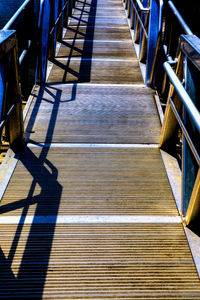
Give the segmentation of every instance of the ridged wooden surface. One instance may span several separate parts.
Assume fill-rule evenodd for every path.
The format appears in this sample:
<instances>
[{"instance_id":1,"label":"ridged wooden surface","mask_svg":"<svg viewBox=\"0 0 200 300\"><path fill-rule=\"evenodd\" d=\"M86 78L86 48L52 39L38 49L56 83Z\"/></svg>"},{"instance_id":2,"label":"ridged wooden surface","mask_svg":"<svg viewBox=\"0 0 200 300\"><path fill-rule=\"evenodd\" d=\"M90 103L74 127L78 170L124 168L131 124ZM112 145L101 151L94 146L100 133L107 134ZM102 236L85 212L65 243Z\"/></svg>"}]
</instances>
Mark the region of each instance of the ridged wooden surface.
<instances>
[{"instance_id":1,"label":"ridged wooden surface","mask_svg":"<svg viewBox=\"0 0 200 300\"><path fill-rule=\"evenodd\" d=\"M38 146L29 145L20 155L18 163L2 200L0 210L0 223L3 219L5 223L0 225L0 299L134 299L147 300L200 299L200 283L182 225L178 223L163 224L163 218L172 217L177 218L178 214L159 149L147 148L145 144L155 144L159 143L160 125L155 106L153 92L144 86L131 40L121 0L76 1L76 7L49 78L49 84L43 87L36 93L25 124L27 141L34 143ZM96 144L135 144L135 148L106 148ZM123 217L123 223L106 223L110 217ZM74 147L69 143L86 143L94 146ZM138 223L127 223L128 218L138 216ZM84 224L81 218L91 220L93 216L95 223ZM24 220L29 220L33 217L31 224L24 224ZM150 222L152 215L157 223ZM16 217L21 217L18 224ZM104 218L104 223L99 219Z\"/></svg>"},{"instance_id":2,"label":"ridged wooden surface","mask_svg":"<svg viewBox=\"0 0 200 300\"><path fill-rule=\"evenodd\" d=\"M85 58L90 58L91 54L97 58L124 59L130 59L134 58L133 45L131 41L127 42L127 41L120 43L117 41L109 42L111 41L105 41L101 42L101 40L93 44L93 41L90 40L86 41L82 40L78 40L75 42L72 40L63 40L62 45L59 52L57 56L58 58L62 58L71 55L71 57L76 58L84 57Z\"/></svg>"},{"instance_id":3,"label":"ridged wooden surface","mask_svg":"<svg viewBox=\"0 0 200 300\"><path fill-rule=\"evenodd\" d=\"M67 30L66 37L63 39L61 48L57 56L53 61L54 63L53 71L50 75L48 81L51 82L77 82L104 83L117 84L124 83L131 84L143 82L139 66L129 32L126 16L121 3L117 1L113 1L105 0L106 1L77 2L74 12Z\"/></svg>"},{"instance_id":4,"label":"ridged wooden surface","mask_svg":"<svg viewBox=\"0 0 200 300\"><path fill-rule=\"evenodd\" d=\"M38 98L33 102L32 109L29 113L28 120L26 127L26 136L36 142L52 141L57 142L110 143L158 143L160 135L160 124L154 100L153 92L145 87L131 86L106 86L66 85L51 85L41 89Z\"/></svg>"},{"instance_id":5,"label":"ridged wooden surface","mask_svg":"<svg viewBox=\"0 0 200 300\"><path fill-rule=\"evenodd\" d=\"M97 27L95 28L91 27L91 30L87 30L87 26L78 26L78 30L76 26L69 26L66 33L65 38L62 40L65 41L73 39L76 41L80 40L85 40L85 36L87 35L87 40L92 40L90 39L101 41L101 40L106 41L117 41L121 42L125 41L130 43L131 42L130 37L130 32L127 26L126 26L122 28L109 27L105 28Z\"/></svg>"},{"instance_id":6,"label":"ridged wooden surface","mask_svg":"<svg viewBox=\"0 0 200 300\"><path fill-rule=\"evenodd\" d=\"M200 285L181 224L166 225L156 224L87 224L47 225L33 225L24 225L22 229L19 242L16 232L20 230L13 225L1 226L0 231L1 248L6 258L1 257L1 272L0 291L1 299L13 299L20 295L20 299L42 298L47 299L168 299L200 299ZM16 248L13 262L11 259L13 255L12 249Z\"/></svg>"},{"instance_id":7,"label":"ridged wooden surface","mask_svg":"<svg viewBox=\"0 0 200 300\"><path fill-rule=\"evenodd\" d=\"M75 83L89 83L87 82L94 83L126 84L141 83L142 79L138 62L133 60L120 61L116 61L89 60L80 58L75 60L71 59L64 60L60 59L53 59L54 64L53 71L49 77L48 82L52 83L53 82L60 83L58 82Z\"/></svg>"},{"instance_id":8,"label":"ridged wooden surface","mask_svg":"<svg viewBox=\"0 0 200 300\"><path fill-rule=\"evenodd\" d=\"M173 216L177 215L177 210L163 165L159 149L95 149L85 148L79 149L53 148L48 149L32 148L22 153L22 162L18 163L15 173L11 180L3 199L0 211L6 215L21 215L25 203L36 204L41 208L37 211L41 215L53 215L58 212L64 215L68 214L83 215L167 215ZM32 216L36 209L35 205L30 205L28 212ZM6 212L8 207L13 208L13 210ZM49 168L48 161L50 162Z\"/></svg>"}]
</instances>

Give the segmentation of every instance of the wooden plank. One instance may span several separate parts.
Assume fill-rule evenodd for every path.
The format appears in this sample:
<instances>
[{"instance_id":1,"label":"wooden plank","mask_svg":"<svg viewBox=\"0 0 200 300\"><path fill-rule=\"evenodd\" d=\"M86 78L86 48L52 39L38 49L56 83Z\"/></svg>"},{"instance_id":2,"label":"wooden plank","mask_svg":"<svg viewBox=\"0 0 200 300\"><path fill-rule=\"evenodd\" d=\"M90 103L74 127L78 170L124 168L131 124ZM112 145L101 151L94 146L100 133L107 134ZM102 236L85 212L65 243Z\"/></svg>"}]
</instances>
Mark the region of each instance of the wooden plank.
<instances>
[{"instance_id":1,"label":"wooden plank","mask_svg":"<svg viewBox=\"0 0 200 300\"><path fill-rule=\"evenodd\" d=\"M73 10L73 16L77 17L78 16L94 16L98 17L102 16L104 17L117 16L121 17L121 16L125 15L125 12L123 7L121 6L117 8L113 9L113 7L105 7L105 5L103 9L97 9L94 7L79 7L81 6L77 7Z\"/></svg>"},{"instance_id":2,"label":"wooden plank","mask_svg":"<svg viewBox=\"0 0 200 300\"><path fill-rule=\"evenodd\" d=\"M2 225L0 229L0 241L3 251L8 258L2 258L0 263L4 266L1 270L2 279L0 284L1 288L1 299L10 297L30 298L34 290L34 297L53 299L110 299L190 299L199 299L200 295L199 281L181 224L166 225L158 224L73 224L54 225L46 224L31 225L23 225L19 242L17 243L18 234L16 232L17 228L12 225ZM10 245L15 250L13 262L11 258Z\"/></svg>"},{"instance_id":3,"label":"wooden plank","mask_svg":"<svg viewBox=\"0 0 200 300\"><path fill-rule=\"evenodd\" d=\"M63 40L61 44L61 47L59 52L57 56L57 58L69 57L91 58L119 59L136 59L136 55L131 41L126 43L117 41L112 43L109 41L97 42L89 40L78 41L72 40L73 41Z\"/></svg>"},{"instance_id":4,"label":"wooden plank","mask_svg":"<svg viewBox=\"0 0 200 300\"><path fill-rule=\"evenodd\" d=\"M84 16L79 19L79 18L74 16L72 17L70 22L70 26L73 26L78 24L79 26L83 25L88 26L94 25L92 26L102 26L106 27L110 26L121 27L128 26L127 24L127 20L125 16L125 15L122 17L113 17L115 18L109 17L110 18L102 17L88 17Z\"/></svg>"},{"instance_id":5,"label":"wooden plank","mask_svg":"<svg viewBox=\"0 0 200 300\"><path fill-rule=\"evenodd\" d=\"M49 215L55 215L58 208L59 214L66 214L89 215L87 214L114 215L177 215L177 211L173 197L164 168L159 149L96 149L86 148L78 149L56 148L46 149L34 147L22 153L21 162L18 163L14 177L12 178L2 201L1 211L4 215L8 212L15 215L21 214L21 210L25 204L29 206L29 214L34 214L35 210L40 211L40 214ZM52 170L59 170L59 173L51 174Z\"/></svg>"},{"instance_id":6,"label":"wooden plank","mask_svg":"<svg viewBox=\"0 0 200 300\"><path fill-rule=\"evenodd\" d=\"M128 61L130 60L122 61L104 61L86 60L82 59L78 60L69 60L55 59L54 64L52 71L48 80L48 82L64 82L68 83L77 82L106 83L118 84L123 83L125 84L142 83L142 78L139 66L137 61Z\"/></svg>"},{"instance_id":7,"label":"wooden plank","mask_svg":"<svg viewBox=\"0 0 200 300\"><path fill-rule=\"evenodd\" d=\"M111 143L158 143L160 134L160 124L154 100L152 91L143 86L105 86L73 85L51 85L40 90L38 98L34 101L27 120L30 116L29 124L26 124L26 136L38 142L44 142L47 138L55 142Z\"/></svg>"},{"instance_id":8,"label":"wooden plank","mask_svg":"<svg viewBox=\"0 0 200 300\"><path fill-rule=\"evenodd\" d=\"M36 93L26 121L26 139L40 145L26 148L21 155L13 176L4 195L0 208L1 218L6 217L8 224L0 224L1 265L0 299L30 298L47 299L161 299L200 299L200 286L198 277L183 229L182 224L150 223L152 217L157 220L179 218L159 149L152 147L125 148L65 147L66 143L79 143L158 144L160 133L160 125L154 101L154 93L143 85L138 63L130 41L130 35L121 0L77 0L72 20L53 68L49 80L60 84L47 84ZM100 223L99 218L106 220L110 217L123 217L124 223ZM128 218L138 216L138 224L128 224ZM91 219L95 217L95 224L83 224L83 218ZM19 224L10 224L16 216L21 217ZM34 221L30 224L23 224L26 217ZM74 224L67 222L69 218L76 220ZM59 220L63 219L62 224L56 222L59 215ZM95 84L78 84L78 82L86 82ZM51 142L64 144L54 146Z\"/></svg>"},{"instance_id":9,"label":"wooden plank","mask_svg":"<svg viewBox=\"0 0 200 300\"><path fill-rule=\"evenodd\" d=\"M95 27L95 28L87 26L68 26L64 40L64 41L68 39L74 39L79 40L77 39L96 40L108 40L110 41L115 40L126 41L130 41L131 36L128 27L122 28L115 27L117 28L110 27L104 28Z\"/></svg>"}]
</instances>

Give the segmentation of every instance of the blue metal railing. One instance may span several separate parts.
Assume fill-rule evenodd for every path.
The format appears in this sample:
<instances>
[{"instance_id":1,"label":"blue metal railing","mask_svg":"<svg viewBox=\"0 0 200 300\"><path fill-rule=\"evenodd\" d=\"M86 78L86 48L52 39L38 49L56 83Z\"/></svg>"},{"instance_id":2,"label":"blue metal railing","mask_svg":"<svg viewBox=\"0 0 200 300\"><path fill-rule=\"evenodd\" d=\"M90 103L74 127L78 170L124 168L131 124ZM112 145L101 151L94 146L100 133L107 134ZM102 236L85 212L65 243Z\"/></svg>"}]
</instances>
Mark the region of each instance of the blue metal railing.
<instances>
[{"instance_id":1,"label":"blue metal railing","mask_svg":"<svg viewBox=\"0 0 200 300\"><path fill-rule=\"evenodd\" d=\"M68 18L71 14L72 9L76 0L26 0L17 11L0 32L0 121L0 144L8 144L14 148L20 148L23 144L22 96L27 99L35 83L41 84L45 83L48 58L55 56L56 40L61 39L63 27L67 26Z\"/></svg>"},{"instance_id":2,"label":"blue metal railing","mask_svg":"<svg viewBox=\"0 0 200 300\"><path fill-rule=\"evenodd\" d=\"M165 114L161 137L161 146L165 146L172 142L178 124L180 126L182 133L182 212L186 219L187 224L191 223L199 214L200 210L199 195L200 190L199 185L200 155L200 145L199 141L200 135L200 116L198 99L200 90L199 84L200 74L200 40L197 36L189 34L190 35L181 35L179 41L177 66L175 71L169 62L164 62L163 65L170 82L171 88L168 95L168 99Z\"/></svg>"},{"instance_id":3,"label":"blue metal railing","mask_svg":"<svg viewBox=\"0 0 200 300\"><path fill-rule=\"evenodd\" d=\"M74 4L74 0L42 0L40 3L40 0L26 0L13 16L4 27L3 30L15 29L17 33L19 53L19 65L21 65L28 54L30 49L32 49L33 43L37 48L39 52L37 52L39 62L37 61L38 68L38 72L36 75L36 81L43 83L45 82L46 70L47 59L55 54L55 50L56 40L60 38L62 34L62 30L63 26L67 24L67 19L71 14L71 10ZM25 34L21 34L19 31L20 26L23 27L23 31L25 31ZM34 50L35 53L35 47Z\"/></svg>"},{"instance_id":4,"label":"blue metal railing","mask_svg":"<svg viewBox=\"0 0 200 300\"><path fill-rule=\"evenodd\" d=\"M200 134L200 105L198 99L200 92L199 82L200 78L200 39L194 35L189 27L184 20L172 1L152 0L125 0L125 7L127 10L127 17L130 18L130 26L133 31L133 40L139 47L139 60L146 64L146 84L156 89L162 102L163 110L166 106L161 138L160 147L164 147L173 151L177 143L182 150L179 156L181 157L182 179L182 213L186 218L186 223L189 224L200 212L200 156L200 144L199 140Z\"/></svg>"},{"instance_id":5,"label":"blue metal railing","mask_svg":"<svg viewBox=\"0 0 200 300\"><path fill-rule=\"evenodd\" d=\"M125 7L128 11L127 15L130 20L130 26L133 31L133 39L135 43L139 45L139 50L138 57L140 61L146 64L146 83L148 84L151 74L153 62L155 54L158 37L162 29L162 24L163 0L152 0L154 1L146 0L141 1L139 0L125 0Z\"/></svg>"}]
</instances>

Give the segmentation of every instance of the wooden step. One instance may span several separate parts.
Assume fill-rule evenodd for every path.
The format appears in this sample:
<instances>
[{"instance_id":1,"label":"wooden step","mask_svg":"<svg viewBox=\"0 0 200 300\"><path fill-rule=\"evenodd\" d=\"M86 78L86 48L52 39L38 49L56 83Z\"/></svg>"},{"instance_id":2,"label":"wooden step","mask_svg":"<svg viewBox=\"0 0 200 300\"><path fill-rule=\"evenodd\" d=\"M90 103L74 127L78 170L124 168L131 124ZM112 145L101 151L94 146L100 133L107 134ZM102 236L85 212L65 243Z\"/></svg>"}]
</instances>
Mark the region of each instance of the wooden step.
<instances>
[{"instance_id":1,"label":"wooden step","mask_svg":"<svg viewBox=\"0 0 200 300\"><path fill-rule=\"evenodd\" d=\"M144 85L140 86L118 86L114 85L110 86L104 85L64 85L50 85L44 88L41 88L38 96L33 102L32 108L29 113L28 118L29 122L26 126L26 137L32 139L37 142L43 142L47 140L55 142L90 143L158 143L160 134L160 124L154 100L154 94L152 90L145 87Z\"/></svg>"},{"instance_id":2,"label":"wooden step","mask_svg":"<svg viewBox=\"0 0 200 300\"><path fill-rule=\"evenodd\" d=\"M19 242L16 226L7 224L0 227L0 239L2 250L6 256L1 258L1 285L0 299L12 298L29 299L33 298L52 299L159 299L200 299L200 288L199 281L181 224L68 224L41 224L23 225ZM12 244L12 251L9 249ZM14 256L13 261L9 260Z\"/></svg>"},{"instance_id":3,"label":"wooden step","mask_svg":"<svg viewBox=\"0 0 200 300\"><path fill-rule=\"evenodd\" d=\"M46 215L65 214L74 215L89 215L93 214L104 215L169 215L173 216L177 215L177 210L164 168L159 149L130 149L126 148L122 149L102 148L60 148L56 147L48 148L33 147L23 152L19 163L2 200L1 211L3 214L16 215L21 214L25 204L30 206L28 210L31 215L37 210L37 214Z\"/></svg>"},{"instance_id":4,"label":"wooden step","mask_svg":"<svg viewBox=\"0 0 200 300\"><path fill-rule=\"evenodd\" d=\"M99 58L104 59L113 59L134 60L136 59L136 55L131 41L127 42L113 41L114 42L107 41L103 41L81 40L83 41L75 40L62 40L60 51L56 57L60 59L64 57L78 58L90 58L95 59Z\"/></svg>"},{"instance_id":5,"label":"wooden step","mask_svg":"<svg viewBox=\"0 0 200 300\"><path fill-rule=\"evenodd\" d=\"M118 41L122 41L120 42L126 41L131 42L130 38L130 32L128 28L128 27L119 28L117 27L110 27L112 28L107 27L103 27L83 26L70 26L70 24L67 28L66 34L64 40L65 41L68 39L72 39L78 41L79 39L86 40L104 40L113 41L111 40Z\"/></svg>"}]
</instances>

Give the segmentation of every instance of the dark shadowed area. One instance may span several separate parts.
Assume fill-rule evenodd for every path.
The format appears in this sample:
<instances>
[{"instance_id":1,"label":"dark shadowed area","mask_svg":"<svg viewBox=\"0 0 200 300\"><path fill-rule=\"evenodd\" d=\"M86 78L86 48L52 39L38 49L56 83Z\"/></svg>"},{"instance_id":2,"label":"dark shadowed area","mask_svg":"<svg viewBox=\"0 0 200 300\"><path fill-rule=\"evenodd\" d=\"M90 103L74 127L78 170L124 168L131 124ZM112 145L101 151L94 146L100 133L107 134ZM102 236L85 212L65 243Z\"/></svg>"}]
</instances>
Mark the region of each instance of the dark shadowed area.
<instances>
[{"instance_id":1,"label":"dark shadowed area","mask_svg":"<svg viewBox=\"0 0 200 300\"><path fill-rule=\"evenodd\" d=\"M2 28L12 16L24 1L25 0L1 0L0 3L0 28Z\"/></svg>"}]
</instances>

